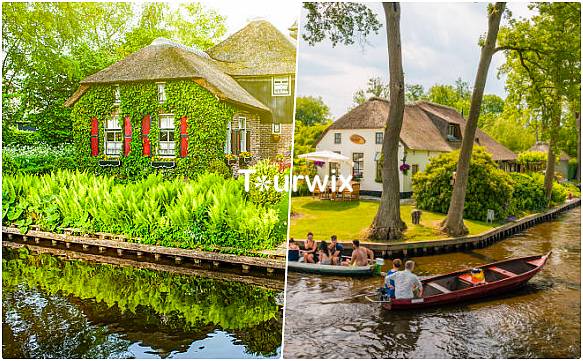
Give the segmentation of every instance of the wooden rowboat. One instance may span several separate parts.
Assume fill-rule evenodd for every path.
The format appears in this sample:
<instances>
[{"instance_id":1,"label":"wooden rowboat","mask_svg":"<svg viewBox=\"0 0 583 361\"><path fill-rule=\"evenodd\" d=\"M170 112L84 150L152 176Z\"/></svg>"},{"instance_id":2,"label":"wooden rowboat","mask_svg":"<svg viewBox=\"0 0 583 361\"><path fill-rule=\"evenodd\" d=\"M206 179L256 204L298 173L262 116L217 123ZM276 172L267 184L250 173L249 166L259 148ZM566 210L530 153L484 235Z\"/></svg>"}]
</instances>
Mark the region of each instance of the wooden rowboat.
<instances>
[{"instance_id":1,"label":"wooden rowboat","mask_svg":"<svg viewBox=\"0 0 583 361\"><path fill-rule=\"evenodd\" d=\"M394 299L387 301L378 298L374 300L369 298L369 301L381 303L382 307L389 310L402 310L438 306L464 301L477 299L510 291L522 286L526 283L542 269L551 253L548 254L518 258L487 264L479 267L484 271L485 282L479 283L474 283L469 269L427 278L422 280L423 288L422 297L411 299Z\"/></svg>"},{"instance_id":2,"label":"wooden rowboat","mask_svg":"<svg viewBox=\"0 0 583 361\"><path fill-rule=\"evenodd\" d=\"M374 265L358 267L356 266L348 266L326 265L293 261L288 261L288 270L291 271L307 273L313 273L329 275L349 276L369 276L373 274L374 269Z\"/></svg>"}]
</instances>

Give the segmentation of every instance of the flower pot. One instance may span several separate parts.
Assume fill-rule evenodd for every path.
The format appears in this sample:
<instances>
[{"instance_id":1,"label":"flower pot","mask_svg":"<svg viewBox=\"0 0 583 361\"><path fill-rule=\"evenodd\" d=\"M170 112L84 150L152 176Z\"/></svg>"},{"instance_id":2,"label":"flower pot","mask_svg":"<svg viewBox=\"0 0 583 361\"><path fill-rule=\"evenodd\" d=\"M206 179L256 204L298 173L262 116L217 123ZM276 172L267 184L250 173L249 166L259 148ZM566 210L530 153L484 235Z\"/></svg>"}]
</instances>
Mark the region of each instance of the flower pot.
<instances>
[{"instance_id":1,"label":"flower pot","mask_svg":"<svg viewBox=\"0 0 583 361\"><path fill-rule=\"evenodd\" d=\"M119 160L99 160L98 164L102 167L117 167L121 165L121 161Z\"/></svg>"}]
</instances>

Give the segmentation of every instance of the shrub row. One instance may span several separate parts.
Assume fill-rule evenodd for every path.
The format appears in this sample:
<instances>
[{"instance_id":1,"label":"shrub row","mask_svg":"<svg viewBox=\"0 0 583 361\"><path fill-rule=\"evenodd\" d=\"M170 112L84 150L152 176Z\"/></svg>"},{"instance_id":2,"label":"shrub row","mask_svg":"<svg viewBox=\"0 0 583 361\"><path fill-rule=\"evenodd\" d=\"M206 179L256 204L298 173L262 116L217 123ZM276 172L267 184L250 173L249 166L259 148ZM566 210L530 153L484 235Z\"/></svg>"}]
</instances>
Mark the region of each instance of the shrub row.
<instances>
[{"instance_id":1,"label":"shrub row","mask_svg":"<svg viewBox=\"0 0 583 361\"><path fill-rule=\"evenodd\" d=\"M74 170L76 166L75 157L75 151L73 145L69 144L54 146L41 143L36 145L13 145L4 147L2 151L3 174L25 173L32 174L43 174L62 169Z\"/></svg>"}]
</instances>

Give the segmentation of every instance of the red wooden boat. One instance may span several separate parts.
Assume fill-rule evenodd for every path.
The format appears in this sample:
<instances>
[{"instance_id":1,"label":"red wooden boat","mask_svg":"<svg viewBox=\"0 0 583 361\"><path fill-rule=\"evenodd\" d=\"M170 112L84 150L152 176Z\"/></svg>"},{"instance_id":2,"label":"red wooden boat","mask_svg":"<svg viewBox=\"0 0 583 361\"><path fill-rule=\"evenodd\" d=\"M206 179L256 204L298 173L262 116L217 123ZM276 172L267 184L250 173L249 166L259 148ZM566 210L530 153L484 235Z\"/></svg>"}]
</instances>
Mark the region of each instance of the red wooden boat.
<instances>
[{"instance_id":1,"label":"red wooden boat","mask_svg":"<svg viewBox=\"0 0 583 361\"><path fill-rule=\"evenodd\" d=\"M422 279L423 291L421 298L407 299L393 299L389 301L379 299L370 301L381 303L384 308L390 310L402 310L437 306L470 300L503 293L513 290L523 285L542 269L551 253L544 255L532 256L501 261L484 265L479 267L483 271L484 281L476 282L472 277L470 269Z\"/></svg>"}]
</instances>

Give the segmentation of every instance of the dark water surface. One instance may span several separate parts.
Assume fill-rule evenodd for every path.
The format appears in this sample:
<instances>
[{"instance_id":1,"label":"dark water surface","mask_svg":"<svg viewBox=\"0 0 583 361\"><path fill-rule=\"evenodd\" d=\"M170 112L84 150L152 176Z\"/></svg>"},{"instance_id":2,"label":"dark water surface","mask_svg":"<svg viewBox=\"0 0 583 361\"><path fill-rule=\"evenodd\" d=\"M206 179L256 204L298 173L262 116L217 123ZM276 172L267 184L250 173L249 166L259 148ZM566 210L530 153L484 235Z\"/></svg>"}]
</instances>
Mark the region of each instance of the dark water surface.
<instances>
[{"instance_id":1,"label":"dark water surface","mask_svg":"<svg viewBox=\"0 0 583 361\"><path fill-rule=\"evenodd\" d=\"M34 255L25 250L11 250L3 248L2 295L2 357L7 358L244 358L279 357L281 351L282 311L278 301L281 295L277 292L243 284L148 270L94 263L78 260L66 260L49 255Z\"/></svg>"},{"instance_id":2,"label":"dark water surface","mask_svg":"<svg viewBox=\"0 0 583 361\"><path fill-rule=\"evenodd\" d=\"M350 300L350 296L369 292L382 284L381 278L360 279L311 275L294 273L288 274L284 351L285 358L528 358L579 358L581 354L580 271L581 264L580 207L562 215L556 220L533 227L520 234L483 249L416 258L416 273L423 275L439 274L508 258L553 252L545 268L524 287L501 298L493 298L477 302L427 310L393 312L381 310L379 305L368 303L361 297Z\"/></svg>"}]
</instances>

